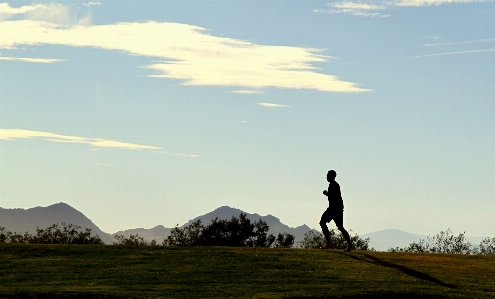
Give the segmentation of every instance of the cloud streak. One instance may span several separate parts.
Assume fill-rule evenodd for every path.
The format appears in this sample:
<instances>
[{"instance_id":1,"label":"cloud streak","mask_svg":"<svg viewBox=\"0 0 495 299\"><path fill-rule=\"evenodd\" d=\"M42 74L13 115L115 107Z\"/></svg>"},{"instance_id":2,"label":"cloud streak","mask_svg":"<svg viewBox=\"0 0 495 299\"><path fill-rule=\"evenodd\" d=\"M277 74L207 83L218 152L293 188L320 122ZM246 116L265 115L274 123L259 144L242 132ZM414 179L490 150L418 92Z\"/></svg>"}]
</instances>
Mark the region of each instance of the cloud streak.
<instances>
[{"instance_id":1,"label":"cloud streak","mask_svg":"<svg viewBox=\"0 0 495 299\"><path fill-rule=\"evenodd\" d=\"M83 3L82 5L87 7L94 6L100 6L103 4L99 2L86 2L88 3Z\"/></svg>"},{"instance_id":2,"label":"cloud streak","mask_svg":"<svg viewBox=\"0 0 495 299\"><path fill-rule=\"evenodd\" d=\"M0 56L0 60L15 61L29 62L36 63L48 63L46 64L57 62L62 62L66 60L62 59L56 59L36 58L30 58L10 57L4 57Z\"/></svg>"},{"instance_id":3,"label":"cloud streak","mask_svg":"<svg viewBox=\"0 0 495 299\"><path fill-rule=\"evenodd\" d=\"M448 4L457 4L462 3L466 4L479 3L487 3L494 2L495 0L411 0L389 1L369 1L354 1L332 2L327 4L328 9L314 10L317 12L333 14L337 14L339 13L365 17L387 17L391 14L386 14L379 11L394 9L398 7L413 7L436 6Z\"/></svg>"},{"instance_id":4,"label":"cloud streak","mask_svg":"<svg viewBox=\"0 0 495 299\"><path fill-rule=\"evenodd\" d=\"M408 59L421 58L438 56L451 55L464 54L477 53L490 52L494 52L495 50L495 49L483 49L479 50L470 50L466 51L448 52L443 53L429 54L416 56L408 57L407 57L403 59Z\"/></svg>"},{"instance_id":5,"label":"cloud streak","mask_svg":"<svg viewBox=\"0 0 495 299\"><path fill-rule=\"evenodd\" d=\"M451 46L460 45L471 44L482 43L495 42L495 38L489 38L487 39L482 39L467 41L453 42L439 43L425 44L422 46L427 47L446 46Z\"/></svg>"},{"instance_id":6,"label":"cloud streak","mask_svg":"<svg viewBox=\"0 0 495 299\"><path fill-rule=\"evenodd\" d=\"M146 67L154 72L149 77L173 79L181 80L183 85L203 86L231 86L238 87L242 90L258 90L269 87L299 89L310 89L328 92L339 92L348 93L369 91L355 83L341 80L335 76L318 72L314 64L328 61L331 57L322 55L320 49L284 46L261 45L237 39L211 35L207 29L187 24L160 22L122 23L92 26L86 24L68 25L63 22L58 22L27 18L22 20L12 20L0 22L0 31L2 35L0 42L0 48L13 49L21 45L60 45L76 47L91 47L124 52L130 54L158 58L159 61Z\"/></svg>"},{"instance_id":7,"label":"cloud streak","mask_svg":"<svg viewBox=\"0 0 495 299\"><path fill-rule=\"evenodd\" d=\"M77 11L66 5L54 3L48 4L41 4L27 5L17 8L10 7L9 3L0 3L0 21L15 19L24 19L49 22L58 24L75 25L90 25L92 20L90 12L86 10L82 11Z\"/></svg>"},{"instance_id":8,"label":"cloud streak","mask_svg":"<svg viewBox=\"0 0 495 299\"><path fill-rule=\"evenodd\" d=\"M141 145L97 138L89 138L72 136L68 136L45 132L33 131L29 130L11 129L0 129L0 140L8 140L25 139L38 138L49 141L58 142L76 143L87 144L93 147L107 148L130 149L134 150L153 149L161 149L160 147Z\"/></svg>"},{"instance_id":9,"label":"cloud streak","mask_svg":"<svg viewBox=\"0 0 495 299\"><path fill-rule=\"evenodd\" d=\"M279 108L284 108L289 107L291 106L278 104L272 103L256 103L259 105L264 107Z\"/></svg>"}]
</instances>

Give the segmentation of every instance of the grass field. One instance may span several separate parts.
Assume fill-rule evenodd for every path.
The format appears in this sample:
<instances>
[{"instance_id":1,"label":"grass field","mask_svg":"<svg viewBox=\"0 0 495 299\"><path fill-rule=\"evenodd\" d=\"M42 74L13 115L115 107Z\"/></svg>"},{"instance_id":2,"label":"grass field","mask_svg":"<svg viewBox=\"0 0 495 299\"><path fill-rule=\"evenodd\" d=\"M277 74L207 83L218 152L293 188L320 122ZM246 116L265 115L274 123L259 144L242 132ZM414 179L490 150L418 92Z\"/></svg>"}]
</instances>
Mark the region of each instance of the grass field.
<instances>
[{"instance_id":1,"label":"grass field","mask_svg":"<svg viewBox=\"0 0 495 299\"><path fill-rule=\"evenodd\" d=\"M356 251L349 253L329 250L253 248L202 247L148 247L0 244L0 298L88 298L271 298L495 298L495 256L477 256L442 254L420 254Z\"/></svg>"}]
</instances>

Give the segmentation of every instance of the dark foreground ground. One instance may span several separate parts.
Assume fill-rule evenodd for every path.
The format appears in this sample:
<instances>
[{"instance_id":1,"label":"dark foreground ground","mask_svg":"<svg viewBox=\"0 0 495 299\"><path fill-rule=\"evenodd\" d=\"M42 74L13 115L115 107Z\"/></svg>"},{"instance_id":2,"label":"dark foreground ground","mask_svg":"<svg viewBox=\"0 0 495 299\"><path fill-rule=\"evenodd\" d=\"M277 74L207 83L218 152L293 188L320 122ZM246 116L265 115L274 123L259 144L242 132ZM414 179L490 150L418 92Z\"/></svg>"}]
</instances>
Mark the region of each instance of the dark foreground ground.
<instances>
[{"instance_id":1,"label":"dark foreground ground","mask_svg":"<svg viewBox=\"0 0 495 299\"><path fill-rule=\"evenodd\" d=\"M0 298L224 298L228 297L235 298L495 298L495 256L478 256L439 254L413 254L357 251L349 253L303 249L292 249L205 247L174 248L157 246L153 247L94 246L68 245L32 245L0 244Z\"/></svg>"}]
</instances>

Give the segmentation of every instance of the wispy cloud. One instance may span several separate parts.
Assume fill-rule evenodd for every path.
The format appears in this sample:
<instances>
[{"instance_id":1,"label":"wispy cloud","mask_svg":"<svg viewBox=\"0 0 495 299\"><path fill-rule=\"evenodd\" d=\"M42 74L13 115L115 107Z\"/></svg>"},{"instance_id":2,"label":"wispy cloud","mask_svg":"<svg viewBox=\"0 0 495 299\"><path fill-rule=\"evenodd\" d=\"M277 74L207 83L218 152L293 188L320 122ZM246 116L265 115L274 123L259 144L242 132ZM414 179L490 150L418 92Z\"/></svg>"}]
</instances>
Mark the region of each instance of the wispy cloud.
<instances>
[{"instance_id":1,"label":"wispy cloud","mask_svg":"<svg viewBox=\"0 0 495 299\"><path fill-rule=\"evenodd\" d=\"M177 23L162 23L150 21L139 23L119 23L110 25L84 26L26 18L22 20L13 20L0 22L0 31L2 35L0 42L0 48L14 49L20 45L61 45L77 47L92 47L125 52L130 54L157 58L161 60L146 67L155 72L151 77L183 80L183 85L206 86L232 86L239 87L243 90L258 90L269 87L300 89L310 89L329 92L364 92L369 90L359 87L356 83L344 81L335 76L318 72L313 63L328 61L331 57L322 55L320 49L284 46L261 45L237 39L211 35L206 28Z\"/></svg>"},{"instance_id":2,"label":"wispy cloud","mask_svg":"<svg viewBox=\"0 0 495 299\"><path fill-rule=\"evenodd\" d=\"M466 3L464 4L475 3L486 3L493 2L493 0L401 0L403 1L391 2L392 4L396 6L409 7L430 6L435 6L447 4Z\"/></svg>"},{"instance_id":3,"label":"wispy cloud","mask_svg":"<svg viewBox=\"0 0 495 299\"><path fill-rule=\"evenodd\" d=\"M27 62L38 63L48 63L61 62L66 61L63 59L55 59L37 58L29 58L11 57L4 57L0 56L0 60L17 61Z\"/></svg>"},{"instance_id":4,"label":"wispy cloud","mask_svg":"<svg viewBox=\"0 0 495 299\"><path fill-rule=\"evenodd\" d=\"M281 108L289 107L291 106L278 104L272 103L256 103L259 105L264 107Z\"/></svg>"},{"instance_id":5,"label":"wispy cloud","mask_svg":"<svg viewBox=\"0 0 495 299\"><path fill-rule=\"evenodd\" d=\"M450 55L463 54L478 53L487 52L491 52L495 51L495 49L483 49L479 50L473 50L463 51L451 52L439 53L422 55L409 57L403 58L406 59L410 59L419 58L430 57L439 56Z\"/></svg>"},{"instance_id":6,"label":"wispy cloud","mask_svg":"<svg viewBox=\"0 0 495 299\"><path fill-rule=\"evenodd\" d=\"M259 94L263 92L260 90L233 90L232 93L243 94Z\"/></svg>"},{"instance_id":7,"label":"wispy cloud","mask_svg":"<svg viewBox=\"0 0 495 299\"><path fill-rule=\"evenodd\" d=\"M58 142L76 143L87 144L93 147L111 148L128 149L138 150L147 149L161 149L160 147L141 145L97 138L90 138L71 136L61 135L52 133L35 131L28 130L12 129L0 129L0 140L11 140L31 138L38 138L49 141Z\"/></svg>"},{"instance_id":8,"label":"wispy cloud","mask_svg":"<svg viewBox=\"0 0 495 299\"><path fill-rule=\"evenodd\" d=\"M103 4L99 2L86 2L88 3L83 3L82 5L87 7L94 6L100 6Z\"/></svg>"},{"instance_id":9,"label":"wispy cloud","mask_svg":"<svg viewBox=\"0 0 495 299\"><path fill-rule=\"evenodd\" d=\"M354 1L332 2L327 4L328 9L323 9L315 10L315 12L334 14L339 13L365 17L387 17L391 14L382 13L383 10L390 10L399 7L412 7L433 6L437 6L446 4L465 3L485 3L494 2L495 0L411 0L389 1L381 1L366 0L362 1Z\"/></svg>"},{"instance_id":10,"label":"wispy cloud","mask_svg":"<svg viewBox=\"0 0 495 299\"><path fill-rule=\"evenodd\" d=\"M377 4L373 2L360 2L344 1L342 2L336 2L328 3L327 6L330 9L325 9L315 10L315 12L327 13L332 14L341 14L339 13L354 15L354 16L371 17L387 17L391 15L387 14L384 14L378 11L387 9L387 5L384 3L379 3Z\"/></svg>"},{"instance_id":11,"label":"wispy cloud","mask_svg":"<svg viewBox=\"0 0 495 299\"><path fill-rule=\"evenodd\" d=\"M468 44L487 43L491 42L495 42L495 38L489 38L487 39L482 39L466 41L453 42L437 43L425 44L422 46L427 47L448 46L463 45Z\"/></svg>"},{"instance_id":12,"label":"wispy cloud","mask_svg":"<svg viewBox=\"0 0 495 299\"><path fill-rule=\"evenodd\" d=\"M18 19L42 21L56 24L77 25L91 25L92 17L90 11L85 10L83 11L73 10L71 6L56 3L27 5L17 8L11 7L8 3L0 3L0 21L11 20L11 19L18 20Z\"/></svg>"},{"instance_id":13,"label":"wispy cloud","mask_svg":"<svg viewBox=\"0 0 495 299\"><path fill-rule=\"evenodd\" d=\"M171 153L163 151L157 151L157 153L166 155L175 156L183 157L187 157L196 158L201 156L197 154L189 154L175 153Z\"/></svg>"}]
</instances>

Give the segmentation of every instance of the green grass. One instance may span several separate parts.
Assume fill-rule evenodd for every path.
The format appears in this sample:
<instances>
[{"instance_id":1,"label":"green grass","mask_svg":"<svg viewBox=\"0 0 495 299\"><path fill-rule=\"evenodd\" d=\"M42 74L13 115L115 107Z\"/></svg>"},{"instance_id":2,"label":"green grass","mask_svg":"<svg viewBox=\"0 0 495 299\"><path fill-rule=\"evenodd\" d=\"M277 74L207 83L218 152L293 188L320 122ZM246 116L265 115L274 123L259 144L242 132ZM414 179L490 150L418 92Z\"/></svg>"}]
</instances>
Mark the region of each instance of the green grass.
<instances>
[{"instance_id":1,"label":"green grass","mask_svg":"<svg viewBox=\"0 0 495 299\"><path fill-rule=\"evenodd\" d=\"M356 251L349 253L329 250L249 248L205 247L178 248L174 247L146 247L0 244L0 298L74 298L194 298L364 298L495 298L495 256L477 256L442 254L420 254Z\"/></svg>"}]
</instances>

